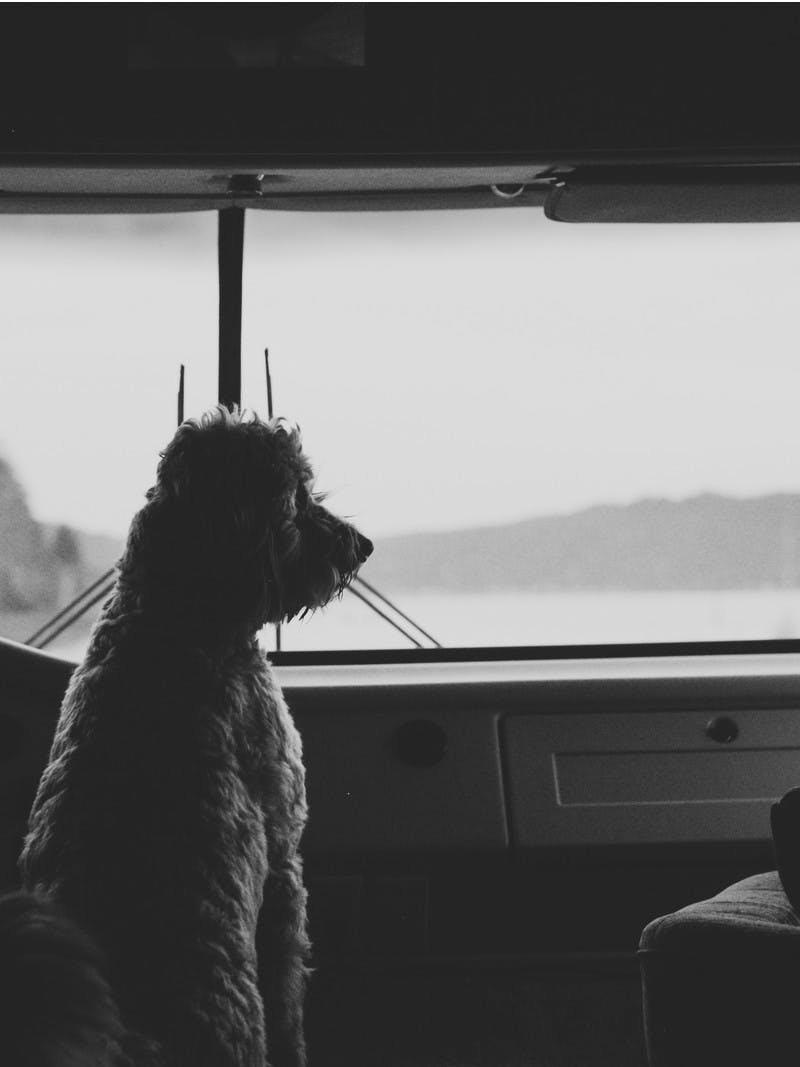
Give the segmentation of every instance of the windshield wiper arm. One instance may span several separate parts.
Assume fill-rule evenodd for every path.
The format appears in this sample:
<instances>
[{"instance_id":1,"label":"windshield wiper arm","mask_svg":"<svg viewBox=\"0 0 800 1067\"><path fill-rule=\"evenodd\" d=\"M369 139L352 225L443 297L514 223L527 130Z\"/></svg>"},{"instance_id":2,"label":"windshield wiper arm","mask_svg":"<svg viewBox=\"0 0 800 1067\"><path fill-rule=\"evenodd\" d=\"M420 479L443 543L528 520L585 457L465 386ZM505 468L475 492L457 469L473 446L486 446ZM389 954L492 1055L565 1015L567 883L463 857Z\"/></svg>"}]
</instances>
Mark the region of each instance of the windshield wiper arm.
<instances>
[{"instance_id":1,"label":"windshield wiper arm","mask_svg":"<svg viewBox=\"0 0 800 1067\"><path fill-rule=\"evenodd\" d=\"M366 581L359 574L353 580L363 587L394 611L401 618L413 627L437 648L444 647L436 639L376 588ZM407 636L418 647L425 647L417 641L364 596L362 594L359 598L369 605L375 613L388 621ZM349 585L348 590L358 596L353 588Z\"/></svg>"},{"instance_id":2,"label":"windshield wiper arm","mask_svg":"<svg viewBox=\"0 0 800 1067\"><path fill-rule=\"evenodd\" d=\"M112 591L116 567L109 570L71 600L68 604L30 636L24 643L38 649L43 649L107 595ZM354 580L438 648L443 647L436 639L376 588L359 576ZM347 591L363 602L376 614L418 648L424 648L422 642L366 596L351 586L347 586Z\"/></svg>"},{"instance_id":3,"label":"windshield wiper arm","mask_svg":"<svg viewBox=\"0 0 800 1067\"><path fill-rule=\"evenodd\" d=\"M62 609L52 617L23 643L38 649L43 649L99 601L110 592L113 587L116 567L113 567L75 597ZM99 588L98 592L84 603L84 599ZM64 620L62 624L53 629L60 620Z\"/></svg>"},{"instance_id":4,"label":"windshield wiper arm","mask_svg":"<svg viewBox=\"0 0 800 1067\"><path fill-rule=\"evenodd\" d=\"M352 585L347 587L347 591L368 606L371 610L399 632L414 645L419 648L423 648L422 643L406 630L397 622L375 605L368 597L354 589Z\"/></svg>"}]
</instances>

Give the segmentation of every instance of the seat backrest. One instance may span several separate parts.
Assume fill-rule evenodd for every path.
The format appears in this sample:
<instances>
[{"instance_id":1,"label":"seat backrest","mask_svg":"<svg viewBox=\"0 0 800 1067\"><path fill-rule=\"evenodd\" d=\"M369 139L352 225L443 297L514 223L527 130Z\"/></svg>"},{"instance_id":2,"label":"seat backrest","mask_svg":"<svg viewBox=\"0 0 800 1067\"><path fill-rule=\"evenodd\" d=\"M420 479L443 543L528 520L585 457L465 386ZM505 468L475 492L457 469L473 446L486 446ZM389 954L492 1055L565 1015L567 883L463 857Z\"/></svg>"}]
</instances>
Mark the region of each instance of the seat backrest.
<instances>
[{"instance_id":1,"label":"seat backrest","mask_svg":"<svg viewBox=\"0 0 800 1067\"><path fill-rule=\"evenodd\" d=\"M60 661L14 642L0 640L0 894L15 889L19 884L16 865L39 780L46 765L62 699L73 669L73 664Z\"/></svg>"}]
</instances>

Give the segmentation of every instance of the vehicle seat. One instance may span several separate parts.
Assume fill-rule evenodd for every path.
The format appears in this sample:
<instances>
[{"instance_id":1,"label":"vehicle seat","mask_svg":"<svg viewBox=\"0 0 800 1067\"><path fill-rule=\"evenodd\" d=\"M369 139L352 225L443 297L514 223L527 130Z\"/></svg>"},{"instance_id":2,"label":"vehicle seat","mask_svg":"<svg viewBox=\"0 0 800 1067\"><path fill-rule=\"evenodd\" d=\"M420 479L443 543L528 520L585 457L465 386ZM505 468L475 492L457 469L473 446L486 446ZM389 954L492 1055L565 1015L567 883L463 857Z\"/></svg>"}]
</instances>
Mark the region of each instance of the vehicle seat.
<instances>
[{"instance_id":1,"label":"vehicle seat","mask_svg":"<svg viewBox=\"0 0 800 1067\"><path fill-rule=\"evenodd\" d=\"M41 775L47 763L62 699L73 668L72 664L11 641L0 639L0 802L0 895L19 888L17 861L27 827L27 821Z\"/></svg>"},{"instance_id":2,"label":"vehicle seat","mask_svg":"<svg viewBox=\"0 0 800 1067\"><path fill-rule=\"evenodd\" d=\"M651 921L642 933L639 947L645 1034L650 1067L714 1067L796 1065L800 1062L800 917L787 898L777 870L745 878L712 897Z\"/></svg>"}]
</instances>

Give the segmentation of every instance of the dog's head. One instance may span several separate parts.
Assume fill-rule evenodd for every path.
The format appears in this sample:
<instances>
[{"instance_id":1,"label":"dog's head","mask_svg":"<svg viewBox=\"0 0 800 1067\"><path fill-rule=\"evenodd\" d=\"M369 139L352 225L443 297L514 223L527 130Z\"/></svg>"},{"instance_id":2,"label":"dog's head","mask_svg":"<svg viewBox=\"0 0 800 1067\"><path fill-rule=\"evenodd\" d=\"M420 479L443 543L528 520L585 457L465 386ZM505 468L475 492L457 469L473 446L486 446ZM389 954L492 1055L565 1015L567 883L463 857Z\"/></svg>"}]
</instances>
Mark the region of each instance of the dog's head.
<instances>
[{"instance_id":1,"label":"dog's head","mask_svg":"<svg viewBox=\"0 0 800 1067\"><path fill-rule=\"evenodd\" d=\"M263 421L220 406L197 420L186 420L161 455L156 485L147 492L147 504L135 518L121 565L121 574L145 596L151 586L156 596L177 597L194 611L219 613L219 623L233 622L255 628L321 607L343 591L374 548L368 539L324 507L314 490L312 469L302 450L299 431L280 420Z\"/></svg>"}]
</instances>

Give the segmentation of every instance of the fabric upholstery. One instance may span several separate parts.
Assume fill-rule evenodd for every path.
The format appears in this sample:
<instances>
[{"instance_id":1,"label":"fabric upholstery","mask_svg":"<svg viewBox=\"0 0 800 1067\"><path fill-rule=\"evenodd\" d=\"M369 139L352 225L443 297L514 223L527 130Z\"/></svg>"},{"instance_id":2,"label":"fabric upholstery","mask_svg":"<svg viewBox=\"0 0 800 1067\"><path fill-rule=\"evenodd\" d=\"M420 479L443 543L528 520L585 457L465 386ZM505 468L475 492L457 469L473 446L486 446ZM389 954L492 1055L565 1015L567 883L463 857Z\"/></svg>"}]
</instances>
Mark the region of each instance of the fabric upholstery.
<instances>
[{"instance_id":1,"label":"fabric upholstery","mask_svg":"<svg viewBox=\"0 0 800 1067\"><path fill-rule=\"evenodd\" d=\"M800 967L800 918L787 899L776 870L752 876L727 887L710 899L691 904L672 914L655 919L643 931L640 942L640 951L681 952L719 951L732 953L739 957L742 952L778 951L796 957Z\"/></svg>"},{"instance_id":2,"label":"fabric upholstery","mask_svg":"<svg viewBox=\"0 0 800 1067\"><path fill-rule=\"evenodd\" d=\"M741 1064L780 1067L800 1064L800 919L785 896L777 872L755 875L728 887L715 896L654 920L642 932L640 947L645 1034L650 1067L731 1067Z\"/></svg>"}]
</instances>

